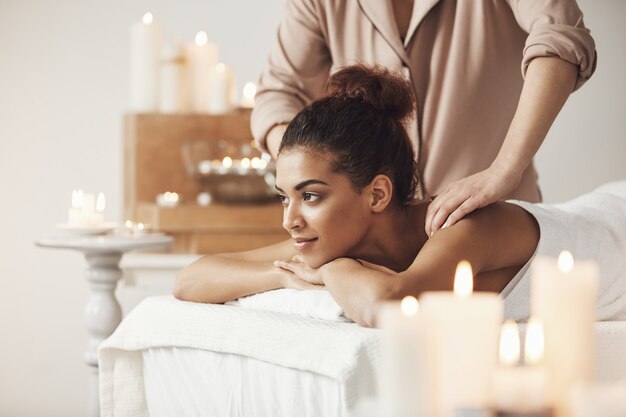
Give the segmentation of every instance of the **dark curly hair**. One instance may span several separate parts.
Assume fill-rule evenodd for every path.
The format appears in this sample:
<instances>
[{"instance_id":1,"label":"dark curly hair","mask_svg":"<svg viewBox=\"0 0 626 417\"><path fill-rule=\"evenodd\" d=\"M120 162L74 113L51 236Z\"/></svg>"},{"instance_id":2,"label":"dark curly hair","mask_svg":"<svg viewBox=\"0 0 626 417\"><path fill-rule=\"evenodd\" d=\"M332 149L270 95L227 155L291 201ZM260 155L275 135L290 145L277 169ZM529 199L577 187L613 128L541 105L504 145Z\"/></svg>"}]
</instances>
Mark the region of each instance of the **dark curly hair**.
<instances>
[{"instance_id":1,"label":"dark curly hair","mask_svg":"<svg viewBox=\"0 0 626 417\"><path fill-rule=\"evenodd\" d=\"M394 187L394 196L401 205L406 205L413 199L418 179L413 148L404 125L412 118L415 100L411 83L401 76L393 74L387 69L377 66L356 65L343 68L330 77L326 90L327 96L313 102L303 109L289 124L280 145L279 153L298 148L329 153L333 156L332 169L347 174L358 193L372 181L376 175L385 174L392 180Z\"/></svg>"}]
</instances>

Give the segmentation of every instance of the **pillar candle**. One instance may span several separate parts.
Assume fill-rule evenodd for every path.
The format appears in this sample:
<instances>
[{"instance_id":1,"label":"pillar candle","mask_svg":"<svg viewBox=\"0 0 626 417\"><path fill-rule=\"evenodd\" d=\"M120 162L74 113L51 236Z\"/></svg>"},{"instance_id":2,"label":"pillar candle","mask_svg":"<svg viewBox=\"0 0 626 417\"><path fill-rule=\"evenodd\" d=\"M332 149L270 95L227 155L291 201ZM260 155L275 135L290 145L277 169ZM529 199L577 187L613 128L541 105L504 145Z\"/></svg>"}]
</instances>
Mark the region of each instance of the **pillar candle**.
<instances>
[{"instance_id":1,"label":"pillar candle","mask_svg":"<svg viewBox=\"0 0 626 417\"><path fill-rule=\"evenodd\" d=\"M190 106L191 111L200 113L208 111L210 94L209 85L209 81L210 73L217 63L218 51L216 45L208 42L208 38L206 33L202 31L197 33L194 44L187 44L185 53L186 57L189 84Z\"/></svg>"},{"instance_id":2,"label":"pillar candle","mask_svg":"<svg viewBox=\"0 0 626 417\"><path fill-rule=\"evenodd\" d=\"M533 316L541 320L545 334L545 351L544 360L550 381L548 393L549 399L554 405L557 416L565 416L569 414L569 391L577 383L589 382L593 379L594 365L594 325L599 273L597 264L592 261L579 261L574 264L572 255L564 250L558 259L539 257L533 261L531 280L531 303Z\"/></svg>"},{"instance_id":3,"label":"pillar candle","mask_svg":"<svg viewBox=\"0 0 626 417\"><path fill-rule=\"evenodd\" d=\"M415 297L404 297L403 302L389 301L380 304L377 315L377 326L383 328L381 374L379 382L379 398L380 414L391 417L418 416L430 417L436 414L434 408L434 352L428 342L428 338L431 331L428 327L429 323L418 310L418 303Z\"/></svg>"},{"instance_id":4,"label":"pillar candle","mask_svg":"<svg viewBox=\"0 0 626 417\"><path fill-rule=\"evenodd\" d=\"M160 80L161 84L159 106L159 111L165 113L180 113L188 111L188 94L184 48L179 43L171 42L163 46L161 57Z\"/></svg>"},{"instance_id":5,"label":"pillar candle","mask_svg":"<svg viewBox=\"0 0 626 417\"><path fill-rule=\"evenodd\" d=\"M495 293L480 292L472 293L473 279L471 267L468 262L463 261L458 265L455 277L454 292L424 292L420 298L422 309L435 328L435 338L430 342L435 344L438 351L436 369L436 386L438 406L443 416L447 417L455 415L455 410L487 407L491 401L491 387L493 371L496 366L499 330L503 315L503 303L501 297Z\"/></svg>"},{"instance_id":6,"label":"pillar candle","mask_svg":"<svg viewBox=\"0 0 626 417\"><path fill-rule=\"evenodd\" d=\"M162 29L160 24L154 20L151 13L146 13L143 17L142 21L134 23L131 28L130 63L130 111L143 113L156 111L158 107L159 87L159 64L162 40Z\"/></svg>"},{"instance_id":7,"label":"pillar candle","mask_svg":"<svg viewBox=\"0 0 626 417\"><path fill-rule=\"evenodd\" d=\"M212 114L223 114L233 110L235 98L234 95L234 76L233 71L222 63L219 63L214 67L210 73L209 82L209 103L208 112Z\"/></svg>"},{"instance_id":8,"label":"pillar candle","mask_svg":"<svg viewBox=\"0 0 626 417\"><path fill-rule=\"evenodd\" d=\"M546 403L545 392L547 384L547 375L544 368L536 364L537 360L542 356L543 348L543 333L541 329L541 325L538 321L534 320L529 323L526 335L526 361L525 366L519 366L520 348L519 330L516 323L512 321L505 323L502 327L500 343L500 365L495 369L493 377L493 402L495 410L507 412L512 415L538 414L546 410Z\"/></svg>"}]
</instances>

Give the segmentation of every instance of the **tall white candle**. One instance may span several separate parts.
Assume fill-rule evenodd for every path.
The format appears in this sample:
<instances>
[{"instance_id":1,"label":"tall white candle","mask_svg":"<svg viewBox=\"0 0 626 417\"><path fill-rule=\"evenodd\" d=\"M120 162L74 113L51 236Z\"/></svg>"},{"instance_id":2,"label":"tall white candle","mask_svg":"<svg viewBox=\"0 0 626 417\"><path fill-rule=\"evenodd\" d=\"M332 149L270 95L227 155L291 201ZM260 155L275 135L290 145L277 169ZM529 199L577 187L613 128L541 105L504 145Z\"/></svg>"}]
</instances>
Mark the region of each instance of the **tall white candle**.
<instances>
[{"instance_id":1,"label":"tall white candle","mask_svg":"<svg viewBox=\"0 0 626 417\"><path fill-rule=\"evenodd\" d=\"M159 64L162 41L162 29L160 23L155 21L151 13L146 13L140 22L134 23L131 28L130 63L130 110L134 112L154 112L158 109L159 87Z\"/></svg>"},{"instance_id":2,"label":"tall white candle","mask_svg":"<svg viewBox=\"0 0 626 417\"><path fill-rule=\"evenodd\" d=\"M170 42L163 46L161 57L161 73L160 77L161 85L160 91L159 110L164 113L180 113L188 111L188 96L187 77L184 48L178 42Z\"/></svg>"},{"instance_id":3,"label":"tall white candle","mask_svg":"<svg viewBox=\"0 0 626 417\"><path fill-rule=\"evenodd\" d=\"M432 342L436 344L438 350L437 361L437 376L436 381L438 405L443 416L453 416L456 409L469 408L480 408L488 406L491 401L491 387L493 371L496 366L499 330L503 314L503 303L501 297L494 293L472 293L472 271L468 261L459 263L455 277L454 292L426 292L419 298L423 311L436 329L436 336Z\"/></svg>"},{"instance_id":4,"label":"tall white candle","mask_svg":"<svg viewBox=\"0 0 626 417\"><path fill-rule=\"evenodd\" d=\"M218 63L211 71L209 81L209 95L210 93L208 112L212 114L223 114L231 111L234 107L235 98L234 81L234 76L233 71L222 63Z\"/></svg>"},{"instance_id":5,"label":"tall white candle","mask_svg":"<svg viewBox=\"0 0 626 417\"><path fill-rule=\"evenodd\" d=\"M206 33L202 31L197 33L194 43L186 45L186 58L188 73L190 100L190 110L194 112L207 112L209 107L209 96L210 98L209 83L210 73L217 63L218 51L216 45L208 42L208 38Z\"/></svg>"},{"instance_id":6,"label":"tall white candle","mask_svg":"<svg viewBox=\"0 0 626 417\"><path fill-rule=\"evenodd\" d=\"M383 328L381 376L379 382L379 403L381 415L392 417L415 416L429 417L436 414L434 407L434 382L435 375L433 367L435 352L432 345L427 342L432 330L428 328L429 324L423 315L418 310L419 305L415 298L410 296L405 298L400 302L389 301L381 303L378 310L377 319L377 326Z\"/></svg>"},{"instance_id":7,"label":"tall white candle","mask_svg":"<svg viewBox=\"0 0 626 417\"><path fill-rule=\"evenodd\" d=\"M569 415L569 391L578 382L589 382L593 379L594 365L594 326L599 273L597 264L592 261L578 261L574 264L572 255L564 250L558 259L539 257L534 260L532 265L531 296L532 314L543 322L545 336L545 352L544 361L549 374L550 381L548 394L550 401L554 404L557 415L564 416Z\"/></svg>"}]
</instances>

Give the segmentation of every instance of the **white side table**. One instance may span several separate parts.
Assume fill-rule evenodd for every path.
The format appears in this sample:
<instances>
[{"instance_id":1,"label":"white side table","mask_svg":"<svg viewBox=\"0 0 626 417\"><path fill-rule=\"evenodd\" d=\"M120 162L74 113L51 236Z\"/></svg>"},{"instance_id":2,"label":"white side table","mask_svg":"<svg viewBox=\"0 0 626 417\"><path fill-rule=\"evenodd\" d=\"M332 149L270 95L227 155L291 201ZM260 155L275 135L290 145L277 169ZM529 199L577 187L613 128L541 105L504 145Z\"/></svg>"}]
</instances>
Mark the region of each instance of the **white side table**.
<instances>
[{"instance_id":1,"label":"white side table","mask_svg":"<svg viewBox=\"0 0 626 417\"><path fill-rule=\"evenodd\" d=\"M124 253L135 250L166 248L172 245L173 239L169 236L164 235L120 236L113 235L109 236L66 236L37 240L36 245L46 248L71 249L82 252L88 264L85 275L90 287L91 293L85 309L85 323L89 338L84 355L84 359L90 370L89 417L96 417L100 416L99 399L99 384L97 348L102 341L111 335L122 319L121 307L115 296L115 289L122 275L119 263Z\"/></svg>"}]
</instances>

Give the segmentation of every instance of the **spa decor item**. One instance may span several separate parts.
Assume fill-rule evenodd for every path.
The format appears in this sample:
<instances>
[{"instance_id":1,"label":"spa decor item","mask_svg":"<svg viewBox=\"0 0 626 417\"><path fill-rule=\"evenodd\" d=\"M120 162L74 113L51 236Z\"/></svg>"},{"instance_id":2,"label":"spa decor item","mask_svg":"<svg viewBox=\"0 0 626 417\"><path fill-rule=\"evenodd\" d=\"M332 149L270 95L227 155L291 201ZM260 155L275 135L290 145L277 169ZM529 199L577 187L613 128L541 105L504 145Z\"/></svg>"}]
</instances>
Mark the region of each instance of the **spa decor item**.
<instances>
[{"instance_id":1,"label":"spa decor item","mask_svg":"<svg viewBox=\"0 0 626 417\"><path fill-rule=\"evenodd\" d=\"M202 191L202 199L211 202L234 203L246 203L271 201L277 193L274 187L275 177L275 165L267 154L262 155L251 146L236 147L224 140L209 141L197 140L186 142L183 146L183 158L187 172L198 184Z\"/></svg>"},{"instance_id":2,"label":"spa decor item","mask_svg":"<svg viewBox=\"0 0 626 417\"><path fill-rule=\"evenodd\" d=\"M254 108L254 100L256 93L256 87L255 83L251 82L246 82L243 88L241 101L239 105L242 108Z\"/></svg>"},{"instance_id":3,"label":"spa decor item","mask_svg":"<svg viewBox=\"0 0 626 417\"><path fill-rule=\"evenodd\" d=\"M593 374L595 353L593 324L595 320L596 302L598 290L599 272L597 264L592 261L574 261L571 252L563 251L557 259L544 257L538 257L532 262L531 296L532 315L540 320L543 324L545 335L545 351L544 362L549 375L548 394L549 401L554 404L556 415L560 417L569 416L569 392L578 383L587 383L593 381Z\"/></svg>"},{"instance_id":4,"label":"spa decor item","mask_svg":"<svg viewBox=\"0 0 626 417\"><path fill-rule=\"evenodd\" d=\"M539 363L543 356L543 331L541 323L535 319L530 319L526 330L525 353L524 365L520 366L520 336L517 323L513 321L507 321L502 325L500 340L500 364L495 370L493 376L493 406L497 416L504 415L547 417L551 415L551 411L547 406L545 391L547 387L547 375L545 370Z\"/></svg>"},{"instance_id":5,"label":"spa decor item","mask_svg":"<svg viewBox=\"0 0 626 417\"><path fill-rule=\"evenodd\" d=\"M160 71L159 105L158 110L162 113L182 113L188 111L189 96L188 83L186 72L184 48L179 42L167 42L163 47L161 52Z\"/></svg>"},{"instance_id":6,"label":"spa decor item","mask_svg":"<svg viewBox=\"0 0 626 417\"><path fill-rule=\"evenodd\" d=\"M429 342L436 344L433 349L438 352L436 360L436 374L434 384L436 388L437 407L442 417L453 417L458 410L483 410L491 404L491 388L493 373L497 360L498 340L503 314L503 302L500 296L494 293L482 292L473 292L473 277L471 265L466 261L461 261L457 266L454 282L454 291L424 292L420 298L420 306L435 329L435 334Z\"/></svg>"},{"instance_id":7,"label":"spa decor item","mask_svg":"<svg viewBox=\"0 0 626 417\"><path fill-rule=\"evenodd\" d=\"M407 296L401 302L393 301L387 301L380 304L377 316L377 326L383 329L382 338L382 355L381 372L378 395L378 414L390 417L413 416L421 416L426 417L436 415L434 399L434 355L437 353L432 350L433 345L428 343L428 339L433 334L428 322L419 309L418 300L411 296Z\"/></svg>"},{"instance_id":8,"label":"spa decor item","mask_svg":"<svg viewBox=\"0 0 626 417\"><path fill-rule=\"evenodd\" d=\"M98 193L97 197L92 193L86 193L81 190L73 190L72 194L71 205L68 211L68 219L67 223L58 224L57 228L66 234L85 235L97 235L107 233L111 231L116 227L115 223L104 223L105 197L103 192Z\"/></svg>"},{"instance_id":9,"label":"spa decor item","mask_svg":"<svg viewBox=\"0 0 626 417\"><path fill-rule=\"evenodd\" d=\"M130 111L140 113L157 112L159 101L159 77L162 42L162 26L156 21L151 13L146 13L140 22L134 23L131 28L130 61Z\"/></svg>"},{"instance_id":10,"label":"spa decor item","mask_svg":"<svg viewBox=\"0 0 626 417\"><path fill-rule=\"evenodd\" d=\"M90 369L90 392L88 417L96 417L100 415L99 399L98 362L97 349L101 342L113 332L122 319L121 307L115 295L116 284L122 277L122 271L119 267L119 263L124 253L135 250L166 248L172 245L173 238L163 235L145 236L119 236L59 237L37 240L35 245L46 248L69 249L79 251L84 255L88 265L86 269L85 276L89 284L91 293L85 308L85 323L88 335L87 345L83 355L84 359Z\"/></svg>"},{"instance_id":11,"label":"spa decor item","mask_svg":"<svg viewBox=\"0 0 626 417\"><path fill-rule=\"evenodd\" d=\"M218 62L218 50L215 44L208 42L208 37L205 31L199 31L195 37L195 42L186 45L185 52L187 67L189 78L190 104L190 111L198 113L205 113L209 111L210 98L211 94L209 80L209 74L214 69Z\"/></svg>"},{"instance_id":12,"label":"spa decor item","mask_svg":"<svg viewBox=\"0 0 626 417\"><path fill-rule=\"evenodd\" d=\"M235 99L235 80L233 70L222 63L218 63L209 73L209 89L210 95L207 110L209 114L222 114L230 112L234 109Z\"/></svg>"}]
</instances>

